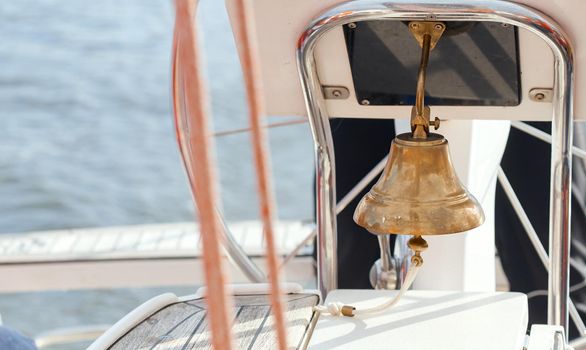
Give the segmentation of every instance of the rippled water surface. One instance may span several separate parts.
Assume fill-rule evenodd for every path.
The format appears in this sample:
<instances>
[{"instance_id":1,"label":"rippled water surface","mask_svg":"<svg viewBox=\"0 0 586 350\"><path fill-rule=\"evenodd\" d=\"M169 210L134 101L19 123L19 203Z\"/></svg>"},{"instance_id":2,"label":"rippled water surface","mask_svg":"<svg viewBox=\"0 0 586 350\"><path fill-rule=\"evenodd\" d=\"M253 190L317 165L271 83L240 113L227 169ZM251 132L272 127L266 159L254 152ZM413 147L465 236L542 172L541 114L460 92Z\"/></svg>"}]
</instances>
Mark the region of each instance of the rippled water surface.
<instances>
[{"instance_id":1,"label":"rippled water surface","mask_svg":"<svg viewBox=\"0 0 586 350\"><path fill-rule=\"evenodd\" d=\"M20 0L0 2L0 201L0 232L18 232L67 228L182 221L193 220L192 204L176 147L172 127L169 80L173 13L172 2L160 0L112 0L88 1L66 0ZM21 295L0 295L0 311L6 324L13 324L29 334L56 326L80 324L86 322L109 322L159 290L30 293ZM247 120L240 71L222 1L202 1L200 16L204 29L204 38L215 129L224 130L246 126ZM271 130L271 143L280 217L288 219L311 217L312 150L307 124ZM223 206L228 220L257 218L248 134L216 138L218 165L221 178ZM55 317L34 317L41 311Z\"/></svg>"},{"instance_id":2,"label":"rippled water surface","mask_svg":"<svg viewBox=\"0 0 586 350\"><path fill-rule=\"evenodd\" d=\"M170 116L169 61L173 10L169 1L109 0L94 2L67 0L27 1L5 2L0 3L0 64L0 232L190 220L192 216L191 202L172 132L172 121ZM222 2L204 0L201 12L216 131L246 126L246 118L240 72ZM272 144L282 218L307 217L311 174L311 153L308 126L302 125L274 131ZM256 217L257 212L254 201L248 134L218 138L217 149L226 215L231 220Z\"/></svg>"}]
</instances>

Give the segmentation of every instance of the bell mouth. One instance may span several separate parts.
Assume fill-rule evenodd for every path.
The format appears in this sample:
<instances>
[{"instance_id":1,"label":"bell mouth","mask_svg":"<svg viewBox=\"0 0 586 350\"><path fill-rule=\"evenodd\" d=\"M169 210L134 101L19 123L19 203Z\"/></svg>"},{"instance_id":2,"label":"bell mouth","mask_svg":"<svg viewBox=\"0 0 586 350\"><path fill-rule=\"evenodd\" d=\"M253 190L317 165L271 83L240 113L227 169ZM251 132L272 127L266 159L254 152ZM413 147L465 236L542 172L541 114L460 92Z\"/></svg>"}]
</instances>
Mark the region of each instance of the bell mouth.
<instances>
[{"instance_id":1,"label":"bell mouth","mask_svg":"<svg viewBox=\"0 0 586 350\"><path fill-rule=\"evenodd\" d=\"M418 203L410 202L388 202L373 193L368 193L361 201L354 214L354 220L371 233L376 235L393 234L424 235L440 235L455 234L468 231L481 225L484 221L484 214L478 202L469 193L439 202Z\"/></svg>"}]
</instances>

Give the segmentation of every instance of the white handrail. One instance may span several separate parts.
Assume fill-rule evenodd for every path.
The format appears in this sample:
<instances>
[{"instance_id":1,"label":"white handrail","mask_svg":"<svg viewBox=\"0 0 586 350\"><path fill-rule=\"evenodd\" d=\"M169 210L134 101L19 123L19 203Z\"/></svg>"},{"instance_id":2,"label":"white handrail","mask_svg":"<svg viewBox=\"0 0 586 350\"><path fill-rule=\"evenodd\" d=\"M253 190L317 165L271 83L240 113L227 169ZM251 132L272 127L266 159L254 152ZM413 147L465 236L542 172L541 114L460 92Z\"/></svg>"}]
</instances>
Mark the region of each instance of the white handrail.
<instances>
[{"instance_id":1,"label":"white handrail","mask_svg":"<svg viewBox=\"0 0 586 350\"><path fill-rule=\"evenodd\" d=\"M40 349L51 347L58 345L94 341L112 326L110 325L103 325L93 325L70 327L57 329L42 333L35 337L35 345Z\"/></svg>"}]
</instances>

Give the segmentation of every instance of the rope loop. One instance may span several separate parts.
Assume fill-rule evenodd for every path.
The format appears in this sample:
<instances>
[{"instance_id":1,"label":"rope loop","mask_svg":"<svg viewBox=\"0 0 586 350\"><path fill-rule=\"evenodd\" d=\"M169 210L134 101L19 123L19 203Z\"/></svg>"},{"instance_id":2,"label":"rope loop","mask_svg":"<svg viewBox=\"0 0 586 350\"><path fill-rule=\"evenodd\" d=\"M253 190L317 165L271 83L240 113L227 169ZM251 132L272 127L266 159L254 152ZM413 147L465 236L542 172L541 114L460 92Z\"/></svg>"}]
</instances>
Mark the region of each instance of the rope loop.
<instances>
[{"instance_id":1,"label":"rope loop","mask_svg":"<svg viewBox=\"0 0 586 350\"><path fill-rule=\"evenodd\" d=\"M350 305L346 305L342 302L336 301L328 303L325 305L319 305L314 307L314 311L324 315L328 315L336 317L343 316L352 317L356 315L375 313L378 313L390 308L397 304L402 297L410 288L422 264L413 264L407 273L405 280L398 293L388 301L376 306L362 309L358 309Z\"/></svg>"}]
</instances>

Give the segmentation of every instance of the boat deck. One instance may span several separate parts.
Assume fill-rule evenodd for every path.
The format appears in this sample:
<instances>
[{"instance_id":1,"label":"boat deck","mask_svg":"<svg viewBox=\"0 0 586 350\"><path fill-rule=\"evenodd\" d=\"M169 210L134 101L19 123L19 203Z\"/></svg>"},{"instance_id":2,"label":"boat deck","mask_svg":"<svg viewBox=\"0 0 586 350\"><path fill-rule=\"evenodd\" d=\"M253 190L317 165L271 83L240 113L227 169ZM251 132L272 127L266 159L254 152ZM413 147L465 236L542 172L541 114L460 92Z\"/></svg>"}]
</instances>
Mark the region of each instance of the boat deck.
<instances>
[{"instance_id":1,"label":"boat deck","mask_svg":"<svg viewBox=\"0 0 586 350\"><path fill-rule=\"evenodd\" d=\"M201 263L201 242L198 229L194 223L163 224L68 230L7 234L0 235L0 277L11 282L0 284L0 292L11 292L54 289L101 288L202 284ZM264 242L261 223L257 221L234 222L228 225L235 239L254 260L263 268ZM279 254L285 255L294 249L313 230L312 226L296 221L281 221L276 226L276 231ZM289 280L306 281L314 276L310 257L306 256L311 250L308 246L298 258L289 263L285 272ZM230 270L233 282L248 282L238 269L230 264Z\"/></svg>"},{"instance_id":2,"label":"boat deck","mask_svg":"<svg viewBox=\"0 0 586 350\"><path fill-rule=\"evenodd\" d=\"M211 349L210 330L208 326L205 299L200 298L172 304L158 311L138 324L114 343L108 350L139 349ZM235 306L235 320L233 330L236 348L241 349L274 349L278 348L273 324L274 320L267 295L239 295L234 298ZM313 314L312 308L319 302L316 294L289 294L284 296L287 308L285 316L287 324L287 340L290 348L299 348L309 327Z\"/></svg>"}]
</instances>

